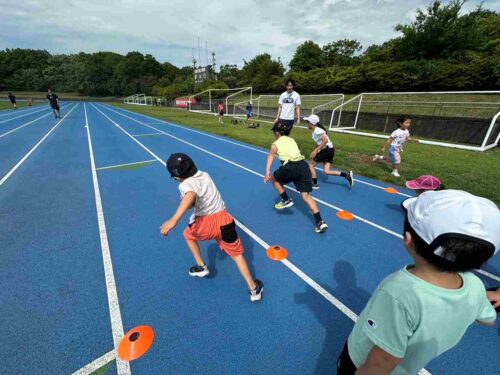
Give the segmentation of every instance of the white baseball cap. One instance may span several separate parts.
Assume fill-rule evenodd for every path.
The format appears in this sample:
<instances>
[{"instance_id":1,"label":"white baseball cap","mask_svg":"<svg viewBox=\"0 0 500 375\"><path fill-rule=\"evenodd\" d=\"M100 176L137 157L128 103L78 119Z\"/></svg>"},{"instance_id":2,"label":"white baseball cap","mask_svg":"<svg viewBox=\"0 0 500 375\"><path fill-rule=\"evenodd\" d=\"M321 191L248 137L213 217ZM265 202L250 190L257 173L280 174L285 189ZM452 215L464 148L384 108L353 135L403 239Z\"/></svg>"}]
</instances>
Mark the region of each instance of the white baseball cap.
<instances>
[{"instance_id":1,"label":"white baseball cap","mask_svg":"<svg viewBox=\"0 0 500 375\"><path fill-rule=\"evenodd\" d=\"M439 244L448 237L468 238L480 242L493 249L494 253L498 252L500 248L500 212L497 206L491 201L482 197L478 197L464 191L454 190L444 190L440 191L426 191L418 197L407 199L401 204L407 213L407 218L411 227L433 250L436 255L443 256L444 251Z\"/></svg>"},{"instance_id":2,"label":"white baseball cap","mask_svg":"<svg viewBox=\"0 0 500 375\"><path fill-rule=\"evenodd\" d=\"M313 114L307 117L303 117L303 120L308 122L314 125L317 125L320 121L319 117L316 115Z\"/></svg>"}]
</instances>

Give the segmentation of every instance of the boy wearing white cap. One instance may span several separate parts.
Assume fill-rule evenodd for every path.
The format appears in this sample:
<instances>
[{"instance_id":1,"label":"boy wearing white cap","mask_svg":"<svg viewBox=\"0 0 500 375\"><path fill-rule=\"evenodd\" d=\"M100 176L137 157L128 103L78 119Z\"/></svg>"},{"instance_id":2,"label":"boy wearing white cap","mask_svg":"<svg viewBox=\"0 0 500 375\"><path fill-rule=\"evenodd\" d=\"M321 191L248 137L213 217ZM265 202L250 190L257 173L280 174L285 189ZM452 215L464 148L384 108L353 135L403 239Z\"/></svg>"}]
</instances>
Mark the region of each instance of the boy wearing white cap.
<instances>
[{"instance_id":1,"label":"boy wearing white cap","mask_svg":"<svg viewBox=\"0 0 500 375\"><path fill-rule=\"evenodd\" d=\"M500 211L493 202L462 191L450 190L425 192L418 198L411 198L403 202L406 215L404 226L404 245L415 263L391 275L382 281L358 319L338 360L338 374L383 374L404 375L415 374L429 362L458 343L469 326L475 322L493 326L497 314L486 297L485 288L481 280L470 271L481 267L500 247Z\"/></svg>"},{"instance_id":2,"label":"boy wearing white cap","mask_svg":"<svg viewBox=\"0 0 500 375\"><path fill-rule=\"evenodd\" d=\"M318 116L314 114L303 118L308 123L308 127L312 132L312 140L316 143L317 147L311 152L310 157L311 159L309 163L312 177L313 189L319 189L315 167L317 164L322 163L324 173L329 176L337 176L345 178L349 184L350 188L352 188L354 181L352 171L334 171L330 169L335 153L335 149L327 134L326 129L320 124L320 120Z\"/></svg>"}]
</instances>

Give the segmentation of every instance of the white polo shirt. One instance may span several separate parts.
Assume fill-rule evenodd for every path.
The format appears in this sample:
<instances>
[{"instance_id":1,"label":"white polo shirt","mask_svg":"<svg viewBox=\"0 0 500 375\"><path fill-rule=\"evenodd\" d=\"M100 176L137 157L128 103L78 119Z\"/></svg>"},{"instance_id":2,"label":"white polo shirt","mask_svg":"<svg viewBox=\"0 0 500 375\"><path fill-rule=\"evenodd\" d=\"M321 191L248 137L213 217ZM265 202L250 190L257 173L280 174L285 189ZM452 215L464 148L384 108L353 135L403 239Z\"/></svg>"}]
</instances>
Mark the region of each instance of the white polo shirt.
<instances>
[{"instance_id":1,"label":"white polo shirt","mask_svg":"<svg viewBox=\"0 0 500 375\"><path fill-rule=\"evenodd\" d=\"M289 94L286 90L285 92L281 94L278 102L281 106L281 112L279 118L285 120L295 120L295 110L296 106L301 106L301 101L300 96L297 92L293 91Z\"/></svg>"}]
</instances>

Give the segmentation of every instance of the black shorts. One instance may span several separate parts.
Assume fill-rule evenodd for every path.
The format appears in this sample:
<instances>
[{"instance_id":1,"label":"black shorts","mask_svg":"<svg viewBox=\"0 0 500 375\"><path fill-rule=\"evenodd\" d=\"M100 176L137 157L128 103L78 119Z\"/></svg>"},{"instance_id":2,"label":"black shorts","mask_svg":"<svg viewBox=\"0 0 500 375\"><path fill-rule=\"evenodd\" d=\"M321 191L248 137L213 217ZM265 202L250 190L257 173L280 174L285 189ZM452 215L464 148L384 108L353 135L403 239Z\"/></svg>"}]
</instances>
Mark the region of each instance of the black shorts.
<instances>
[{"instance_id":1,"label":"black shorts","mask_svg":"<svg viewBox=\"0 0 500 375\"><path fill-rule=\"evenodd\" d=\"M293 127L294 123L294 120L291 120L279 119L279 122L284 125L291 131Z\"/></svg>"},{"instance_id":2,"label":"black shorts","mask_svg":"<svg viewBox=\"0 0 500 375\"><path fill-rule=\"evenodd\" d=\"M51 103L51 108L54 110L60 111L60 108L58 104L57 104L52 105Z\"/></svg>"},{"instance_id":3,"label":"black shorts","mask_svg":"<svg viewBox=\"0 0 500 375\"><path fill-rule=\"evenodd\" d=\"M276 181L283 185L293 182L296 188L300 192L305 192L309 193L312 192L312 181L310 169L308 164L303 160L296 162L288 162L287 164L283 165L273 173L273 175Z\"/></svg>"},{"instance_id":4,"label":"black shorts","mask_svg":"<svg viewBox=\"0 0 500 375\"><path fill-rule=\"evenodd\" d=\"M342 351L338 358L337 363L337 375L354 375L357 369L353 362L352 361L349 354L347 342L346 342Z\"/></svg>"},{"instance_id":5,"label":"black shorts","mask_svg":"<svg viewBox=\"0 0 500 375\"><path fill-rule=\"evenodd\" d=\"M333 159L335 154L335 149L326 147L319 152L313 160L317 163L333 163Z\"/></svg>"},{"instance_id":6,"label":"black shorts","mask_svg":"<svg viewBox=\"0 0 500 375\"><path fill-rule=\"evenodd\" d=\"M224 111L220 111L219 114L220 116L224 116Z\"/></svg>"},{"instance_id":7,"label":"black shorts","mask_svg":"<svg viewBox=\"0 0 500 375\"><path fill-rule=\"evenodd\" d=\"M11 104L16 104L16 100L10 100Z\"/></svg>"}]
</instances>

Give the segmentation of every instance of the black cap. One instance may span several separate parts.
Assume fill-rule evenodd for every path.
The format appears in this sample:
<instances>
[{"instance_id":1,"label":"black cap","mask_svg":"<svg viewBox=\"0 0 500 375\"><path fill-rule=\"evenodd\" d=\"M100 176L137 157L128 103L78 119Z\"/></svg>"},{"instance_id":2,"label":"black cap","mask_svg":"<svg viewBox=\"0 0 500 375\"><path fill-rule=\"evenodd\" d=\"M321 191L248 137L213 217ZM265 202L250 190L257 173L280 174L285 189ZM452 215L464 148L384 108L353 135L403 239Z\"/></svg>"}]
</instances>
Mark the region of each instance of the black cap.
<instances>
[{"instance_id":1,"label":"black cap","mask_svg":"<svg viewBox=\"0 0 500 375\"><path fill-rule=\"evenodd\" d=\"M192 159L187 155L183 153L175 153L170 156L166 163L167 169L170 173L171 177L186 178L190 177L197 173L197 169Z\"/></svg>"}]
</instances>

